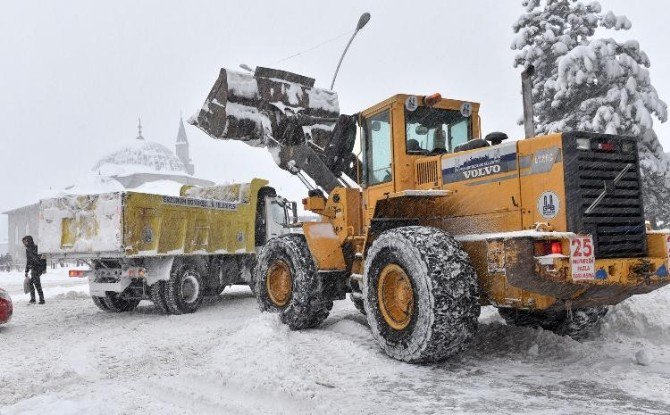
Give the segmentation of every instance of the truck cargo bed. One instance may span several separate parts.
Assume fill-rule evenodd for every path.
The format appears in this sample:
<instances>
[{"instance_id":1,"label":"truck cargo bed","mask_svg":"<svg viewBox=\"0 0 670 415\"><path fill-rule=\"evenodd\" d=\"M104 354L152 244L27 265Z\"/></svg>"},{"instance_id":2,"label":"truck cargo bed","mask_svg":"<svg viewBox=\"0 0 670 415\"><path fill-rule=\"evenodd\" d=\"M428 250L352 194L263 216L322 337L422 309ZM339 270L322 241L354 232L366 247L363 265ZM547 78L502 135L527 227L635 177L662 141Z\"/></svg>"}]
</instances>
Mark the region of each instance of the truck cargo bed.
<instances>
[{"instance_id":1,"label":"truck cargo bed","mask_svg":"<svg viewBox=\"0 0 670 415\"><path fill-rule=\"evenodd\" d=\"M227 192L225 200L159 195L134 192L120 192L95 195L65 196L40 201L39 240L40 252L54 258L65 257L88 258L110 258L173 255L247 253L255 253L255 219L258 191L267 181L255 178L249 185L234 185L235 192Z\"/></svg>"}]
</instances>

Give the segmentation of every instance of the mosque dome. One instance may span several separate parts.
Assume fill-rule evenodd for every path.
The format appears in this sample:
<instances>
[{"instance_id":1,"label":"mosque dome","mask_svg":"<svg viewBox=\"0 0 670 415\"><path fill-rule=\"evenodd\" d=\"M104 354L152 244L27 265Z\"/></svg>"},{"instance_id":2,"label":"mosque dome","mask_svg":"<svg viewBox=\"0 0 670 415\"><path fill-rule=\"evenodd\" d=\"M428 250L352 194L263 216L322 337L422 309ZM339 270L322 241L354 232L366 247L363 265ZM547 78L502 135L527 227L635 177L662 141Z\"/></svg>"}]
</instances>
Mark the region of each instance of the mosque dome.
<instances>
[{"instance_id":1,"label":"mosque dome","mask_svg":"<svg viewBox=\"0 0 670 415\"><path fill-rule=\"evenodd\" d=\"M139 134L137 138L130 143L111 153L103 157L93 166L92 171L97 174L107 176L120 176L141 173L184 174L188 174L187 168L179 157L172 151L165 146L159 143L146 140L142 135L140 126Z\"/></svg>"}]
</instances>

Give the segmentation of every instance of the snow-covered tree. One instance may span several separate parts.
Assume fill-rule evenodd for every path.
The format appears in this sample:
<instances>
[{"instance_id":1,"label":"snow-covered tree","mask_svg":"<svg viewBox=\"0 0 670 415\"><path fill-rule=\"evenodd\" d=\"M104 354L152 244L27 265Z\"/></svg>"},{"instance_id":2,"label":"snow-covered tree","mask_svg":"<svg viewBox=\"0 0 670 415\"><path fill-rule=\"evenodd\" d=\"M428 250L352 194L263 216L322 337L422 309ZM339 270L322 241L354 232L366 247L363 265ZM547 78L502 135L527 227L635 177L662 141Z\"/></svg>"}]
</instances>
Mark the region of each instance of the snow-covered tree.
<instances>
[{"instance_id":1,"label":"snow-covered tree","mask_svg":"<svg viewBox=\"0 0 670 415\"><path fill-rule=\"evenodd\" d=\"M595 38L597 29L629 30L632 25L628 18L604 11L598 2L585 3L577 0L522 0L525 12L512 27L516 35L511 47L516 51L514 65L518 67L535 66L533 78L533 97L535 117L535 130L537 134L576 130L635 136L639 138L639 144L644 193L648 217L667 221L670 217L667 206L670 202L670 175L668 171L670 160L664 152L653 130L653 117L663 122L667 120L667 104L659 98L651 82L649 72L650 60L637 41L619 42L611 38Z\"/></svg>"}]
</instances>

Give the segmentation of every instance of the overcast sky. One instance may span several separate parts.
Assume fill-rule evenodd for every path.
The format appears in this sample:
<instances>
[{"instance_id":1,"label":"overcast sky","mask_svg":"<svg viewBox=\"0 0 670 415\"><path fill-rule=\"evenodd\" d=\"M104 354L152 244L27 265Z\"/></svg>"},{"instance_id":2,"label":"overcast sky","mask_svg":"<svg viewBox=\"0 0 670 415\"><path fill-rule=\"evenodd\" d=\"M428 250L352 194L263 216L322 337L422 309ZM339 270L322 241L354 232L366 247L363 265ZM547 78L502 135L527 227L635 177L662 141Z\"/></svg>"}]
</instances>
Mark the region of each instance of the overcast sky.
<instances>
[{"instance_id":1,"label":"overcast sky","mask_svg":"<svg viewBox=\"0 0 670 415\"><path fill-rule=\"evenodd\" d=\"M509 48L513 35L511 26L523 9L520 0L436 1L225 1L42 1L23 0L0 3L0 212L36 201L35 193L47 189L62 189L90 170L97 160L137 136L137 117L141 115L145 138L173 147L181 110L187 118L200 108L221 67L236 68L240 63L281 68L314 77L320 87L328 87L338 58L361 12L370 11L371 22L360 32L344 62L336 84L342 113L356 112L396 93L428 94L439 91L445 97L481 102L484 133L499 130L519 139L523 130L515 124L521 113L519 70L512 68L513 52ZM279 170L265 151L233 142L215 141L191 126L186 126L197 176L220 182L249 179L255 176L270 178L279 191L296 200L305 195L299 180ZM601 0L604 9L629 16L634 28L616 38L637 39L652 60L651 78L661 98L670 103L670 26L666 23L667 1ZM654 123L663 145L670 150L670 124ZM343 36L316 49L287 60L282 59L338 36ZM6 238L6 219L0 218L0 242Z\"/></svg>"}]
</instances>

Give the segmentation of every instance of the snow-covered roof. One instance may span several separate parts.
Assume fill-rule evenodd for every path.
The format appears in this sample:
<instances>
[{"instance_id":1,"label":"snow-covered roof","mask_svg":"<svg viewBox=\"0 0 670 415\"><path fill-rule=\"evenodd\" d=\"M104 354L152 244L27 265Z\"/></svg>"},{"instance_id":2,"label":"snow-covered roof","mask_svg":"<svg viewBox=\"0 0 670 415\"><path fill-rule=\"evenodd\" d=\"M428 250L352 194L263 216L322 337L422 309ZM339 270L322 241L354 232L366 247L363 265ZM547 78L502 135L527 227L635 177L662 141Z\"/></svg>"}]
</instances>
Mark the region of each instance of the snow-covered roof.
<instances>
[{"instance_id":1,"label":"snow-covered roof","mask_svg":"<svg viewBox=\"0 0 670 415\"><path fill-rule=\"evenodd\" d=\"M100 159L94 166L92 170L97 174L105 176L125 176L140 173L166 173L170 174L179 173L187 174L187 170L183 163L173 152L163 145L158 143L141 139L137 139L118 150Z\"/></svg>"}]
</instances>

